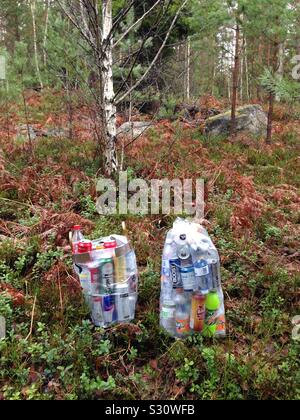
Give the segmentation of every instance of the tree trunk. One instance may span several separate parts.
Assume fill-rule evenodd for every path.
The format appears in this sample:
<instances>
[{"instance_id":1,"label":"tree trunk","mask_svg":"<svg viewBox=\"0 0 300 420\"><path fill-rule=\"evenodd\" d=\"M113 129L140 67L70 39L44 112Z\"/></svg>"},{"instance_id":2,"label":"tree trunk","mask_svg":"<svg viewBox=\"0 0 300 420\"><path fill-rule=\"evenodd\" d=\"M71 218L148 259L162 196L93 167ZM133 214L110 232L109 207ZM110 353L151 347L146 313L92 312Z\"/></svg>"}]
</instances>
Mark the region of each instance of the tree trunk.
<instances>
[{"instance_id":1,"label":"tree trunk","mask_svg":"<svg viewBox=\"0 0 300 420\"><path fill-rule=\"evenodd\" d=\"M103 22L102 35L103 57L102 64L103 96L104 122L105 153L105 171L109 176L116 172L118 168L118 165L116 149L117 132L116 123L116 107L114 103L113 68L113 53L112 49L113 45L113 40L111 34L113 24L112 13L112 0L103 0L102 7Z\"/></svg>"},{"instance_id":2,"label":"tree trunk","mask_svg":"<svg viewBox=\"0 0 300 420\"><path fill-rule=\"evenodd\" d=\"M240 66L240 81L239 85L240 89L240 98L241 104L243 104L244 94L244 69L245 51L245 38L243 35L242 49L241 53Z\"/></svg>"},{"instance_id":3,"label":"tree trunk","mask_svg":"<svg viewBox=\"0 0 300 420\"><path fill-rule=\"evenodd\" d=\"M259 70L262 67L264 52L265 49L262 40L262 39L260 36L258 43L259 42L258 51L258 55L257 66ZM257 88L256 89L257 95L257 99L262 102L262 98L261 87L259 83L256 83ZM257 76L258 78L258 74L256 72Z\"/></svg>"},{"instance_id":4,"label":"tree trunk","mask_svg":"<svg viewBox=\"0 0 300 420\"><path fill-rule=\"evenodd\" d=\"M277 75L280 81L281 79L282 81L284 74L284 63L285 47L284 43L280 43L279 45L278 54L278 64ZM280 102L280 96L278 95L276 95L276 101L279 102Z\"/></svg>"},{"instance_id":5,"label":"tree trunk","mask_svg":"<svg viewBox=\"0 0 300 420\"><path fill-rule=\"evenodd\" d=\"M268 118L267 135L266 142L267 144L271 144L272 136L273 116L274 106L275 96L272 92L269 97L269 105Z\"/></svg>"},{"instance_id":6,"label":"tree trunk","mask_svg":"<svg viewBox=\"0 0 300 420\"><path fill-rule=\"evenodd\" d=\"M36 71L40 86L41 89L43 89L43 84L42 80L41 75L39 64L38 53L37 39L36 22L36 18L35 14L36 8L36 4L35 0L31 0L30 2L32 19L33 31L33 35L34 49L35 59Z\"/></svg>"},{"instance_id":7,"label":"tree trunk","mask_svg":"<svg viewBox=\"0 0 300 420\"><path fill-rule=\"evenodd\" d=\"M45 25L44 35L43 46L43 57L44 65L46 68L47 64L47 50L46 52L47 44L48 31L49 21L50 1L51 0L47 0L46 5Z\"/></svg>"},{"instance_id":8,"label":"tree trunk","mask_svg":"<svg viewBox=\"0 0 300 420\"><path fill-rule=\"evenodd\" d=\"M186 47L186 100L189 101L190 99L190 62L191 46L191 42L189 37L187 38Z\"/></svg>"},{"instance_id":9,"label":"tree trunk","mask_svg":"<svg viewBox=\"0 0 300 420\"><path fill-rule=\"evenodd\" d=\"M210 90L211 96L214 96L215 90L214 91L215 86L216 74L216 69L215 56L213 56L213 62L212 67L213 65L212 73L212 77L211 88Z\"/></svg>"},{"instance_id":10,"label":"tree trunk","mask_svg":"<svg viewBox=\"0 0 300 420\"><path fill-rule=\"evenodd\" d=\"M246 91L248 104L250 102L251 98L249 78L249 73L248 56L247 39L246 35L245 38L245 71L246 87Z\"/></svg>"},{"instance_id":11,"label":"tree trunk","mask_svg":"<svg viewBox=\"0 0 300 420\"><path fill-rule=\"evenodd\" d=\"M240 58L239 54L240 32L240 28L239 24L237 24L236 31L236 36L235 57L235 62L233 72L233 80L232 99L231 120L231 126L230 135L234 135L236 131L236 117L237 99L239 83L239 68Z\"/></svg>"},{"instance_id":12,"label":"tree trunk","mask_svg":"<svg viewBox=\"0 0 300 420\"><path fill-rule=\"evenodd\" d=\"M269 101L268 122L266 143L271 145L272 138L273 118L274 107L274 103L276 98L276 96L272 91L269 96ZM273 69L273 73L275 76L277 69L278 71L278 51L280 44L276 43L275 42L274 47L273 64L272 62Z\"/></svg>"}]
</instances>

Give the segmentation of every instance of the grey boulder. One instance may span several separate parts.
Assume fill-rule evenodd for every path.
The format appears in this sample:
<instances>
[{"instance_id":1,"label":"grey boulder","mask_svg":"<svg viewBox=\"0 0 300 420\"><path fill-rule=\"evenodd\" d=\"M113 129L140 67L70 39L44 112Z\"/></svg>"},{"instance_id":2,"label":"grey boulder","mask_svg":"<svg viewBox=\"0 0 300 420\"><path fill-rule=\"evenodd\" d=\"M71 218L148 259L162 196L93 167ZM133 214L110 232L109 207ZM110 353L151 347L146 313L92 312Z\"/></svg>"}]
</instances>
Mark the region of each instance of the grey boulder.
<instances>
[{"instance_id":1,"label":"grey boulder","mask_svg":"<svg viewBox=\"0 0 300 420\"><path fill-rule=\"evenodd\" d=\"M117 133L118 136L126 136L134 138L138 137L145 133L145 132L154 124L148 121L134 121L132 122L127 122L123 124L118 128Z\"/></svg>"},{"instance_id":2,"label":"grey boulder","mask_svg":"<svg viewBox=\"0 0 300 420\"><path fill-rule=\"evenodd\" d=\"M266 113L263 110L261 106L257 105L247 105L238 108L236 116L236 130L240 132L244 131L254 135L265 135L267 130L267 125L268 121ZM206 119L205 130L205 134L212 135L216 136L230 133L231 123L231 111Z\"/></svg>"}]
</instances>

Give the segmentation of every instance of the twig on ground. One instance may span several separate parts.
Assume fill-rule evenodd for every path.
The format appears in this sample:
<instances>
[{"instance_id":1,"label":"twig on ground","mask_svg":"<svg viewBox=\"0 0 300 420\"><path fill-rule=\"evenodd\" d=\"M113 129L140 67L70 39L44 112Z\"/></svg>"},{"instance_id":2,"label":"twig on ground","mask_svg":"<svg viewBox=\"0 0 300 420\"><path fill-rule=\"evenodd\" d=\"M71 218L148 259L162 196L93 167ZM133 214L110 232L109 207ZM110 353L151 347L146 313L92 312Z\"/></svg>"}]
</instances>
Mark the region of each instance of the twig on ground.
<instances>
[{"instance_id":1,"label":"twig on ground","mask_svg":"<svg viewBox=\"0 0 300 420\"><path fill-rule=\"evenodd\" d=\"M36 294L34 300L33 305L31 317L31 321L30 330L28 335L25 340L26 341L28 341L32 334L33 330L34 319L36 304L37 299L37 295Z\"/></svg>"}]
</instances>

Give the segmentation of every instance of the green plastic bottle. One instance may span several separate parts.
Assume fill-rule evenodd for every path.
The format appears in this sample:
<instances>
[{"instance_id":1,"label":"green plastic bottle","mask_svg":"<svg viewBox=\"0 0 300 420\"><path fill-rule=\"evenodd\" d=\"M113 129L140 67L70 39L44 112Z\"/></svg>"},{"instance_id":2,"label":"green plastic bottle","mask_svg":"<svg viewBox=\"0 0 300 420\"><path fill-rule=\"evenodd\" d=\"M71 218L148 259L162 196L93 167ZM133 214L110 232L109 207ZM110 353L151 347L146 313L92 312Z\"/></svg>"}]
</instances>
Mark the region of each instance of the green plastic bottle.
<instances>
[{"instance_id":1,"label":"green plastic bottle","mask_svg":"<svg viewBox=\"0 0 300 420\"><path fill-rule=\"evenodd\" d=\"M216 313L220 307L221 303L218 293L215 291L211 291L207 296L205 305L206 307L206 316L205 327L203 333L206 336L212 337L216 334L217 328L217 318L215 318Z\"/></svg>"}]
</instances>

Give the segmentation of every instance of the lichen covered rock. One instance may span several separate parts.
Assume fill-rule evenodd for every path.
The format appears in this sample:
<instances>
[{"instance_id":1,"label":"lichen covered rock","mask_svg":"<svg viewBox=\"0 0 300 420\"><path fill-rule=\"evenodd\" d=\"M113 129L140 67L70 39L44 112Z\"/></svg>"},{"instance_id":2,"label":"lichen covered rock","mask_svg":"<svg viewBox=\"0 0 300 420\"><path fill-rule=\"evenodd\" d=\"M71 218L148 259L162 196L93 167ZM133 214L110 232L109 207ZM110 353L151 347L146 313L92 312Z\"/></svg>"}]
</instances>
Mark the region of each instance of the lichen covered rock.
<instances>
[{"instance_id":1,"label":"lichen covered rock","mask_svg":"<svg viewBox=\"0 0 300 420\"><path fill-rule=\"evenodd\" d=\"M236 130L248 132L254 135L265 135L267 128L267 116L260 105L246 105L237 109L236 122ZM231 125L231 111L227 112L207 119L205 126L205 134L214 135L216 136L229 134Z\"/></svg>"}]
</instances>

